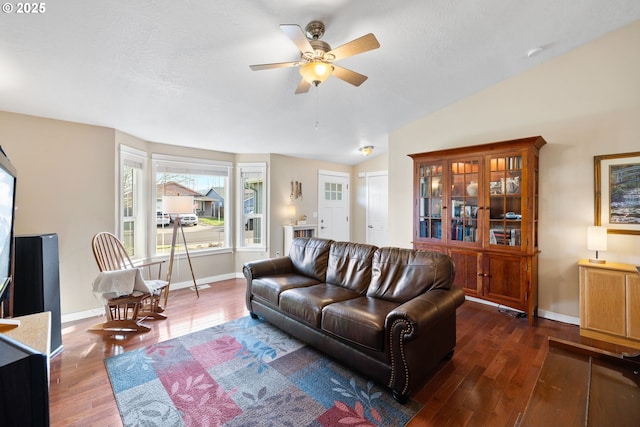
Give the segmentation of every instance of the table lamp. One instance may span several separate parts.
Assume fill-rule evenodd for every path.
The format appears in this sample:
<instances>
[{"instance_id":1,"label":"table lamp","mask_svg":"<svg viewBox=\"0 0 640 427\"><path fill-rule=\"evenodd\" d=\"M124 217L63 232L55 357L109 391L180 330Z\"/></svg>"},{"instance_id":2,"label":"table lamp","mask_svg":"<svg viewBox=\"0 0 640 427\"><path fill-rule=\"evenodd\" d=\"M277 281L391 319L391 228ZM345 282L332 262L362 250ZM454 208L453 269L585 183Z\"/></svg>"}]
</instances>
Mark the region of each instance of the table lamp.
<instances>
[{"instance_id":1,"label":"table lamp","mask_svg":"<svg viewBox=\"0 0 640 427\"><path fill-rule=\"evenodd\" d=\"M595 258L590 258L588 262L602 264L606 263L606 260L598 258L598 251L607 251L607 229L603 227L599 226L589 226L587 232L588 230L587 239L587 248L596 252Z\"/></svg>"},{"instance_id":2,"label":"table lamp","mask_svg":"<svg viewBox=\"0 0 640 427\"><path fill-rule=\"evenodd\" d=\"M290 204L290 205L287 206L287 213L289 217L289 221L290 225L295 225L296 208L295 205Z\"/></svg>"}]
</instances>

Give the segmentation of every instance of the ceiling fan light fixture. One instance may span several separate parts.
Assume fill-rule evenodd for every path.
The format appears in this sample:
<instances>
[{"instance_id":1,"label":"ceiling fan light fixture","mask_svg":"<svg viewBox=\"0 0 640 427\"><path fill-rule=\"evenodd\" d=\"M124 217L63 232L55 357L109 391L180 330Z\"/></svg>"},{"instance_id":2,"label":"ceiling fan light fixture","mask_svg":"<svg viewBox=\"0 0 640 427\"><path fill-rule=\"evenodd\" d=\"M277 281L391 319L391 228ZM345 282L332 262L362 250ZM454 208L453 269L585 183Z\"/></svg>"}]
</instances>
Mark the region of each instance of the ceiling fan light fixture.
<instances>
[{"instance_id":1,"label":"ceiling fan light fixture","mask_svg":"<svg viewBox=\"0 0 640 427\"><path fill-rule=\"evenodd\" d=\"M363 146L359 148L359 150L363 155L368 156L373 152L374 146L370 145L366 145L368 146Z\"/></svg>"},{"instance_id":2,"label":"ceiling fan light fixture","mask_svg":"<svg viewBox=\"0 0 640 427\"><path fill-rule=\"evenodd\" d=\"M333 65L320 61L313 61L301 65L299 69L301 76L308 82L317 86L318 85L326 80L330 76L334 69Z\"/></svg>"}]
</instances>

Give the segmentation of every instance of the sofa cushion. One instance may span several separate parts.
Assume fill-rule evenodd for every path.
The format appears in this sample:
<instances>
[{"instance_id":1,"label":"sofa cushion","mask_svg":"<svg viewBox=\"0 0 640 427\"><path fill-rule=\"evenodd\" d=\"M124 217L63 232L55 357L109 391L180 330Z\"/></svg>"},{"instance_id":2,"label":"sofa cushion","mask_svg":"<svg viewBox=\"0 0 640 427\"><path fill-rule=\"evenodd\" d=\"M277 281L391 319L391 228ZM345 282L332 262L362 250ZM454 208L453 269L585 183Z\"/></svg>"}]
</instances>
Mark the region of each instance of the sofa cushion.
<instances>
[{"instance_id":1,"label":"sofa cushion","mask_svg":"<svg viewBox=\"0 0 640 427\"><path fill-rule=\"evenodd\" d=\"M253 279L251 288L253 295L267 301L276 306L278 306L281 293L289 289L310 286L319 283L317 280L297 274L281 274Z\"/></svg>"},{"instance_id":2,"label":"sofa cushion","mask_svg":"<svg viewBox=\"0 0 640 427\"><path fill-rule=\"evenodd\" d=\"M316 328L320 328L322 309L327 305L333 303L359 297L359 294L351 290L339 286L328 284L320 284L301 288L291 289L283 292L280 296L279 308L283 312Z\"/></svg>"},{"instance_id":3,"label":"sofa cushion","mask_svg":"<svg viewBox=\"0 0 640 427\"><path fill-rule=\"evenodd\" d=\"M365 297L352 299L328 305L322 310L321 328L327 332L346 340L376 351L384 351L385 321L387 314L401 304L380 299Z\"/></svg>"},{"instance_id":4,"label":"sofa cushion","mask_svg":"<svg viewBox=\"0 0 640 427\"><path fill-rule=\"evenodd\" d=\"M295 271L312 278L320 282L325 282L329 251L333 240L314 238L294 238L290 249L289 256L292 262Z\"/></svg>"},{"instance_id":5,"label":"sofa cushion","mask_svg":"<svg viewBox=\"0 0 640 427\"><path fill-rule=\"evenodd\" d=\"M347 288L364 295L371 280L372 262L373 256L377 248L376 246L346 242L333 242L329 251L328 264L326 276L326 282L332 284L341 286Z\"/></svg>"},{"instance_id":6,"label":"sofa cushion","mask_svg":"<svg viewBox=\"0 0 640 427\"><path fill-rule=\"evenodd\" d=\"M367 296L402 303L432 289L449 289L453 280L455 268L452 259L448 256L439 252L421 251L388 247L378 249L374 255L373 260L372 280L367 292Z\"/></svg>"}]
</instances>

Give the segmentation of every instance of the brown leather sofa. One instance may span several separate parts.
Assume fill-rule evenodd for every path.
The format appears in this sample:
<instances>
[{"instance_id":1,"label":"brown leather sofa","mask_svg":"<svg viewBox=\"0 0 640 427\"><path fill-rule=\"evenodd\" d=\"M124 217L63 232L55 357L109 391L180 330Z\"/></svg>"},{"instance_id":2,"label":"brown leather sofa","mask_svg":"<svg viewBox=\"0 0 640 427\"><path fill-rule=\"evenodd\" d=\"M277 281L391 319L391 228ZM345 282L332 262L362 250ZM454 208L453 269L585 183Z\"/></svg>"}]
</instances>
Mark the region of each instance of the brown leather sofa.
<instances>
[{"instance_id":1,"label":"brown leather sofa","mask_svg":"<svg viewBox=\"0 0 640 427\"><path fill-rule=\"evenodd\" d=\"M276 326L374 380L389 387L395 399L404 403L412 392L416 392L441 361L452 356L456 341L456 308L464 302L464 293L460 288L451 286L456 269L450 257L441 253L375 246L315 238L294 238L289 256L249 262L244 265L243 271L247 281L246 305L253 317L260 316Z\"/></svg>"}]
</instances>

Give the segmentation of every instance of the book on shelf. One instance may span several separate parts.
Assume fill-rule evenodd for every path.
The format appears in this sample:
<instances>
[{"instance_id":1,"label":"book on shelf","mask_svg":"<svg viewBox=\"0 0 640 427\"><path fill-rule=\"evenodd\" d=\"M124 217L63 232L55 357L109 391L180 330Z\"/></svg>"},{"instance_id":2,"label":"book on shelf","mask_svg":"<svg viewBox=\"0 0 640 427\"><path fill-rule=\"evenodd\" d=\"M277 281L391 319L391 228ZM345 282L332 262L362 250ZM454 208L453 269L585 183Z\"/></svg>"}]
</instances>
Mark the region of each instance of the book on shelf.
<instances>
[{"instance_id":1,"label":"book on shelf","mask_svg":"<svg viewBox=\"0 0 640 427\"><path fill-rule=\"evenodd\" d=\"M504 229L490 229L490 244L499 245L510 245L511 233L507 233Z\"/></svg>"},{"instance_id":2,"label":"book on shelf","mask_svg":"<svg viewBox=\"0 0 640 427\"><path fill-rule=\"evenodd\" d=\"M521 243L521 229L490 229L490 244L499 245L519 246Z\"/></svg>"},{"instance_id":3,"label":"book on shelf","mask_svg":"<svg viewBox=\"0 0 640 427\"><path fill-rule=\"evenodd\" d=\"M314 237L314 229L303 229L301 230L294 230L294 237Z\"/></svg>"}]
</instances>

